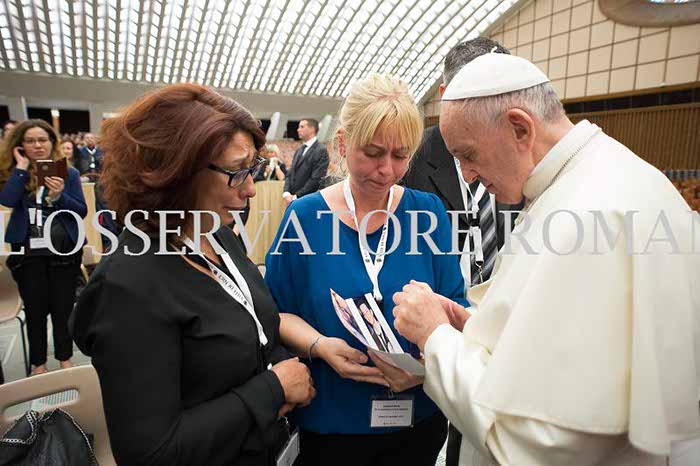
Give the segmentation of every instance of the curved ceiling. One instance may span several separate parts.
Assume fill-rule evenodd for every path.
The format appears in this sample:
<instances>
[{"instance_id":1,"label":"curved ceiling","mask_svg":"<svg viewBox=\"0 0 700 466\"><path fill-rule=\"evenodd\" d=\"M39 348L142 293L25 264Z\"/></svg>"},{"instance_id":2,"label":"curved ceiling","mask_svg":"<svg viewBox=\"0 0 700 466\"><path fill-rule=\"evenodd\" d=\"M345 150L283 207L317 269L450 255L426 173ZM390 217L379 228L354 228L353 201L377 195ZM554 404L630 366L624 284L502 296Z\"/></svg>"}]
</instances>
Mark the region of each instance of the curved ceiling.
<instances>
[{"instance_id":1,"label":"curved ceiling","mask_svg":"<svg viewBox=\"0 0 700 466\"><path fill-rule=\"evenodd\" d=\"M421 100L440 77L441 63L448 50L458 42L481 34L519 1L514 0L98 0L0 0L0 70L156 84L193 81L214 87L242 92L285 94L338 98L345 95L354 80L371 72L390 72L407 81L417 100Z\"/></svg>"}]
</instances>

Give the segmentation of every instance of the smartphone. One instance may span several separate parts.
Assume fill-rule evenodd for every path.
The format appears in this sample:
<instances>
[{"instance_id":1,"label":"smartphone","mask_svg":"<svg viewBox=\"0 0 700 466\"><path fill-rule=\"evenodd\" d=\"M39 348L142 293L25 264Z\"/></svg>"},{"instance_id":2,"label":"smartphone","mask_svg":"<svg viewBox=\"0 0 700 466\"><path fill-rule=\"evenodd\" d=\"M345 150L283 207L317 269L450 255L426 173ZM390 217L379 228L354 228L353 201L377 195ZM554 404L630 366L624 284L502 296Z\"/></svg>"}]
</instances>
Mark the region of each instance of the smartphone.
<instances>
[{"instance_id":1,"label":"smartphone","mask_svg":"<svg viewBox=\"0 0 700 466\"><path fill-rule=\"evenodd\" d=\"M22 156L26 157L26 152L22 147L18 147L18 150Z\"/></svg>"},{"instance_id":2,"label":"smartphone","mask_svg":"<svg viewBox=\"0 0 700 466\"><path fill-rule=\"evenodd\" d=\"M48 177L59 177L66 181L67 175L67 162L65 158L62 158L57 161L49 160L40 160L36 161L37 167L38 186L42 186L46 183L43 181Z\"/></svg>"}]
</instances>

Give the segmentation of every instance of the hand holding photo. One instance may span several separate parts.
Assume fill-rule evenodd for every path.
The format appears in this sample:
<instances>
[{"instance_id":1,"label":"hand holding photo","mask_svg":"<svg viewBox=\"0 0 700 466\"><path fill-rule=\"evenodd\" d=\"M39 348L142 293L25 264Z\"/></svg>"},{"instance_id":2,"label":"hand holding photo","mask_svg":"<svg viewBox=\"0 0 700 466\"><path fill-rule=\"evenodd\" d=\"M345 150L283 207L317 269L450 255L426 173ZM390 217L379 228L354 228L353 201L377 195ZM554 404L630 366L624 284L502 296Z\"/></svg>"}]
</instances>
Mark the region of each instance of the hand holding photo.
<instances>
[{"instance_id":1,"label":"hand holding photo","mask_svg":"<svg viewBox=\"0 0 700 466\"><path fill-rule=\"evenodd\" d=\"M344 327L363 344L372 350L376 355L389 364L402 369L412 374L421 376L425 374L424 366L410 355L405 353L388 323L374 297L370 294L350 299L343 298L331 289L331 297L336 313Z\"/></svg>"}]
</instances>

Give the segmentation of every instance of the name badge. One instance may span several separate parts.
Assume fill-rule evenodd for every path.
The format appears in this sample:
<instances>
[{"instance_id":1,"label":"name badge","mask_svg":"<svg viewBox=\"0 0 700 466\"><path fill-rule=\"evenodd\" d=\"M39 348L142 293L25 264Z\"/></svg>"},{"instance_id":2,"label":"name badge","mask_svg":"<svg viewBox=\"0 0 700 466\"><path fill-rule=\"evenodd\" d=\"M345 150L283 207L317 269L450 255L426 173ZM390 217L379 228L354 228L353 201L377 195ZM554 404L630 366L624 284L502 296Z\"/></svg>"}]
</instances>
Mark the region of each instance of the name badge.
<instances>
[{"instance_id":1,"label":"name badge","mask_svg":"<svg viewBox=\"0 0 700 466\"><path fill-rule=\"evenodd\" d=\"M299 432L297 428L288 441L285 445L280 453L277 458L277 466L292 466L297 458L300 452L300 443Z\"/></svg>"},{"instance_id":2,"label":"name badge","mask_svg":"<svg viewBox=\"0 0 700 466\"><path fill-rule=\"evenodd\" d=\"M381 397L373 398L371 402L371 417L370 428L412 427L414 416L414 400L413 396L406 396L396 395L392 397Z\"/></svg>"},{"instance_id":3,"label":"name badge","mask_svg":"<svg viewBox=\"0 0 700 466\"><path fill-rule=\"evenodd\" d=\"M47 239L43 237L38 237L40 238L30 238L29 245L30 249L34 250L43 249L48 249L49 245L48 239Z\"/></svg>"}]
</instances>

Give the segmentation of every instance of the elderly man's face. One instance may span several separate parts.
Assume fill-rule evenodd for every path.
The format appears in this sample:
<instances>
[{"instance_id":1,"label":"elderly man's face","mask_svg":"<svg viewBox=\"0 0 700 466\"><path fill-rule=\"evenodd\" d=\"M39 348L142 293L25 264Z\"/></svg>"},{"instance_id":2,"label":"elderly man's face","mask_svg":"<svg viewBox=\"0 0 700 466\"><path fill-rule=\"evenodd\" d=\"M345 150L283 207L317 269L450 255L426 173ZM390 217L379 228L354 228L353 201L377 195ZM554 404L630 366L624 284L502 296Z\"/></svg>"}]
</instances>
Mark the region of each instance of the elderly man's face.
<instances>
[{"instance_id":1,"label":"elderly man's face","mask_svg":"<svg viewBox=\"0 0 700 466\"><path fill-rule=\"evenodd\" d=\"M94 135L90 134L86 134L84 138L84 141L86 145L90 146L94 146L96 143L96 139Z\"/></svg>"},{"instance_id":2,"label":"elderly man's face","mask_svg":"<svg viewBox=\"0 0 700 466\"><path fill-rule=\"evenodd\" d=\"M440 130L449 151L459 160L463 176L469 184L478 178L490 193L495 194L499 203L514 204L521 202L523 187L531 170L522 154L517 151L511 129L506 125L499 126L469 120L462 107L462 102L451 102L447 101L442 104L440 120Z\"/></svg>"}]
</instances>

